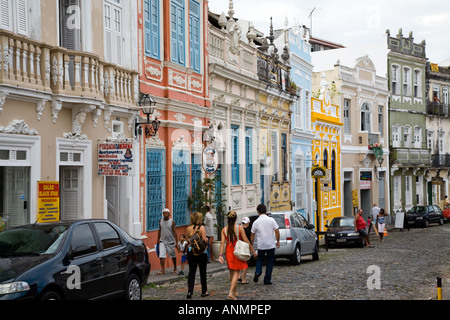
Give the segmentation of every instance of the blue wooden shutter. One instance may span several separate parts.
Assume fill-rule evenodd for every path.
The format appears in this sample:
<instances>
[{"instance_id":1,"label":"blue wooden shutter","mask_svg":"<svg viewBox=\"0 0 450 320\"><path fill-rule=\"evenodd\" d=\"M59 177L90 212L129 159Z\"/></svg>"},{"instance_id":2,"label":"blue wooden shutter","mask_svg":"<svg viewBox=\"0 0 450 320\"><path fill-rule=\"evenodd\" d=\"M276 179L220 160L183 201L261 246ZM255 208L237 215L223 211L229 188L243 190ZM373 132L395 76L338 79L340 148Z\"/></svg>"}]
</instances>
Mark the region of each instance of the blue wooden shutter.
<instances>
[{"instance_id":1,"label":"blue wooden shutter","mask_svg":"<svg viewBox=\"0 0 450 320\"><path fill-rule=\"evenodd\" d=\"M172 0L171 3L171 49L172 61L185 66L185 29L184 6L184 0Z\"/></svg>"},{"instance_id":2,"label":"blue wooden shutter","mask_svg":"<svg viewBox=\"0 0 450 320\"><path fill-rule=\"evenodd\" d=\"M147 149L147 168L146 172L147 178L147 221L146 225L147 231L155 230L159 228L159 223L165 204L165 149Z\"/></svg>"},{"instance_id":3,"label":"blue wooden shutter","mask_svg":"<svg viewBox=\"0 0 450 320\"><path fill-rule=\"evenodd\" d=\"M253 182L253 175L252 154L252 128L246 128L245 146L246 160L246 183L248 184L252 184Z\"/></svg>"},{"instance_id":4,"label":"blue wooden shutter","mask_svg":"<svg viewBox=\"0 0 450 320\"><path fill-rule=\"evenodd\" d=\"M175 149L172 151L173 173L173 218L177 226L187 225L189 221L188 219L189 211L187 200L190 193L190 189L191 187L189 182L190 174L189 151L181 149Z\"/></svg>"},{"instance_id":5,"label":"blue wooden shutter","mask_svg":"<svg viewBox=\"0 0 450 320\"><path fill-rule=\"evenodd\" d=\"M144 0L144 17L145 49L145 53L156 59L160 59L160 29L159 6L159 0Z\"/></svg>"},{"instance_id":6,"label":"blue wooden shutter","mask_svg":"<svg viewBox=\"0 0 450 320\"><path fill-rule=\"evenodd\" d=\"M236 126L231 126L232 131L231 136L231 142L232 152L231 157L232 157L231 161L232 161L231 165L232 181L232 185L238 185L239 183L239 156L238 152L239 148L239 144L238 127Z\"/></svg>"},{"instance_id":7,"label":"blue wooden shutter","mask_svg":"<svg viewBox=\"0 0 450 320\"><path fill-rule=\"evenodd\" d=\"M190 66L195 72L200 72L200 6L198 2L193 0L190 0L189 11L189 19L190 41Z\"/></svg>"}]
</instances>

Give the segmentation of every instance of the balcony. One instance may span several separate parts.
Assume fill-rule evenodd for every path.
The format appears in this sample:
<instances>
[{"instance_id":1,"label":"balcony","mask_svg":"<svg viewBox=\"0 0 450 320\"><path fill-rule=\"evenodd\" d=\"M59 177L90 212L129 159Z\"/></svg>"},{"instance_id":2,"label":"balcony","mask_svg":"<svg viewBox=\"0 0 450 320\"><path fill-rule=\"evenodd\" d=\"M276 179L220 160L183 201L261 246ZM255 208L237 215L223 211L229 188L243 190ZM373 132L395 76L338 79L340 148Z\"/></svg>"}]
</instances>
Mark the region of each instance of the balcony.
<instances>
[{"instance_id":1,"label":"balcony","mask_svg":"<svg viewBox=\"0 0 450 320\"><path fill-rule=\"evenodd\" d=\"M101 60L99 56L91 53L70 50L60 47L55 47L0 29L0 52L2 56L0 60L0 85L4 85L41 91L57 95L83 97L99 100L110 105L127 106L136 106L139 90L138 73Z\"/></svg>"},{"instance_id":2,"label":"balcony","mask_svg":"<svg viewBox=\"0 0 450 320\"><path fill-rule=\"evenodd\" d=\"M447 104L442 103L438 102L427 101L427 114L432 115L444 117L449 117L449 105Z\"/></svg>"},{"instance_id":3,"label":"balcony","mask_svg":"<svg viewBox=\"0 0 450 320\"><path fill-rule=\"evenodd\" d=\"M401 167L417 166L420 167L429 167L431 164L431 157L430 150L426 149L401 148L397 148L392 150L391 155L392 164Z\"/></svg>"},{"instance_id":4,"label":"balcony","mask_svg":"<svg viewBox=\"0 0 450 320\"><path fill-rule=\"evenodd\" d=\"M431 163L433 168L437 168L444 167L450 168L450 155L448 154L443 155L441 154L433 154L435 155L431 155Z\"/></svg>"}]
</instances>

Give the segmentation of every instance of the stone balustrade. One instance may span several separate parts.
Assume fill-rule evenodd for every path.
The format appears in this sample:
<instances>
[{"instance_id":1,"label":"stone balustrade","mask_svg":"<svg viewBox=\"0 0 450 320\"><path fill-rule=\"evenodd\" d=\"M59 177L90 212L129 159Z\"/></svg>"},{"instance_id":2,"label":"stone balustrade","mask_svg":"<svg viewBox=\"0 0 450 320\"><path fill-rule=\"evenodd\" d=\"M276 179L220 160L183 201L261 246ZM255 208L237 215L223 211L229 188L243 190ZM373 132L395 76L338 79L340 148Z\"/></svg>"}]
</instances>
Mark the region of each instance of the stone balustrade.
<instances>
[{"instance_id":1,"label":"stone balustrade","mask_svg":"<svg viewBox=\"0 0 450 320\"><path fill-rule=\"evenodd\" d=\"M60 95L83 97L96 99L111 105L128 106L136 106L139 92L138 72L126 69L116 65L101 60L98 55L86 52L70 50L60 47L51 46L4 30L0 30L0 85L7 85L42 91Z\"/></svg>"}]
</instances>

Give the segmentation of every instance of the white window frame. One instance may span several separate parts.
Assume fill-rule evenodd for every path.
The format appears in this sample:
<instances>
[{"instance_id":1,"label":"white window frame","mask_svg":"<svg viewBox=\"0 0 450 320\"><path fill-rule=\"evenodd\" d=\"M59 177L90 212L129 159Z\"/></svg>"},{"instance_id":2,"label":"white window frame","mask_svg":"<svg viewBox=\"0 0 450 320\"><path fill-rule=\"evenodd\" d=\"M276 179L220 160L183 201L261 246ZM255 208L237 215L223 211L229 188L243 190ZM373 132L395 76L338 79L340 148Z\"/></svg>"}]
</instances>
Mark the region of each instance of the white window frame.
<instances>
[{"instance_id":1,"label":"white window frame","mask_svg":"<svg viewBox=\"0 0 450 320\"><path fill-rule=\"evenodd\" d=\"M397 125L394 125L392 128L392 143L393 147L397 147L396 148L400 147L400 137L401 127ZM395 132L396 131L398 132Z\"/></svg>"},{"instance_id":2,"label":"white window frame","mask_svg":"<svg viewBox=\"0 0 450 320\"><path fill-rule=\"evenodd\" d=\"M123 22L123 9L120 0L104 0L103 3L104 41L104 47L105 59L109 62L119 65L123 64L124 51L123 44L123 31L124 27ZM108 43L108 33L110 33L110 43ZM119 23L119 31L117 28L117 23ZM117 13L119 16L119 20L117 20ZM107 22L109 18L109 25ZM106 9L109 8L109 11ZM106 15L109 13L109 16Z\"/></svg>"},{"instance_id":3,"label":"white window frame","mask_svg":"<svg viewBox=\"0 0 450 320\"><path fill-rule=\"evenodd\" d=\"M414 129L414 148L421 148L422 142L422 128L418 126L415 126Z\"/></svg>"},{"instance_id":4,"label":"white window frame","mask_svg":"<svg viewBox=\"0 0 450 320\"><path fill-rule=\"evenodd\" d=\"M406 148L410 148L411 146L411 127L409 126L404 126L403 129L403 146Z\"/></svg>"},{"instance_id":5,"label":"white window frame","mask_svg":"<svg viewBox=\"0 0 450 320\"><path fill-rule=\"evenodd\" d=\"M422 92L421 88L422 80L422 71L419 69L414 69L413 76L414 77L413 82L413 97L418 98L422 98Z\"/></svg>"},{"instance_id":6,"label":"white window frame","mask_svg":"<svg viewBox=\"0 0 450 320\"><path fill-rule=\"evenodd\" d=\"M403 92L403 96L412 96L411 91L411 69L412 68L404 66L402 70L403 70L402 77L403 75L402 88Z\"/></svg>"},{"instance_id":7,"label":"white window frame","mask_svg":"<svg viewBox=\"0 0 450 320\"><path fill-rule=\"evenodd\" d=\"M12 32L20 34L29 37L29 5L28 0L2 0L0 3L0 28L8 30Z\"/></svg>"},{"instance_id":8,"label":"white window frame","mask_svg":"<svg viewBox=\"0 0 450 320\"><path fill-rule=\"evenodd\" d=\"M391 81L391 88L393 95L399 95L400 91L400 89L399 82L400 84L399 78L400 66L395 64L391 65L392 80Z\"/></svg>"},{"instance_id":9,"label":"white window frame","mask_svg":"<svg viewBox=\"0 0 450 320\"><path fill-rule=\"evenodd\" d=\"M428 130L427 133L427 148L430 149L432 154L434 153L434 132L432 130Z\"/></svg>"}]
</instances>

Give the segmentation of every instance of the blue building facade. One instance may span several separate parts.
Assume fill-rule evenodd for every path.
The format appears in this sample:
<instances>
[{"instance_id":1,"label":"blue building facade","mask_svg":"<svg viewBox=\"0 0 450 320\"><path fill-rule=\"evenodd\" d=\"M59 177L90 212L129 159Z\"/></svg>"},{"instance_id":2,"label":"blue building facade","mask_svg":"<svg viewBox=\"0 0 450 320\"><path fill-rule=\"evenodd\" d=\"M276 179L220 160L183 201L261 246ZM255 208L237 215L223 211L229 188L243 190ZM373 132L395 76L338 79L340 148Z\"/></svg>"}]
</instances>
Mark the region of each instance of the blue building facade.
<instances>
[{"instance_id":1,"label":"blue building facade","mask_svg":"<svg viewBox=\"0 0 450 320\"><path fill-rule=\"evenodd\" d=\"M311 158L313 136L311 129L311 86L312 71L313 67L311 63L311 46L309 42L310 30L304 26L297 26L285 30L285 46L288 46L290 55L290 81L296 84L298 98L293 105L293 109L291 114L292 134L291 153L291 163L292 181L291 188L293 205L293 209L300 213L313 225L315 221L312 185L313 187L313 182L311 176L312 156Z\"/></svg>"}]
</instances>

